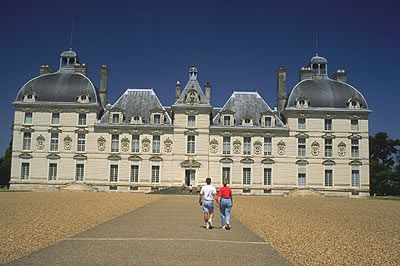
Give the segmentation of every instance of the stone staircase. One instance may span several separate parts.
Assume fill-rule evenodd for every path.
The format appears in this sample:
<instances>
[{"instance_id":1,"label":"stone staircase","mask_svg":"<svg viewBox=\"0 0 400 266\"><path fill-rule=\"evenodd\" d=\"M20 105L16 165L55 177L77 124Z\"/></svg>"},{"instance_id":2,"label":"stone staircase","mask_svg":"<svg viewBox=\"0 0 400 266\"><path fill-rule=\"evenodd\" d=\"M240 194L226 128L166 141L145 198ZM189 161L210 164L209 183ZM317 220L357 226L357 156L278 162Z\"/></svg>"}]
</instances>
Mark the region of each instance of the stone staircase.
<instances>
[{"instance_id":1,"label":"stone staircase","mask_svg":"<svg viewBox=\"0 0 400 266\"><path fill-rule=\"evenodd\" d=\"M158 189L160 190L155 190L147 194L161 194L178 195L191 195L187 186L183 193L181 187L165 187L167 188ZM192 195L196 195L197 193L197 191L195 187L194 186Z\"/></svg>"},{"instance_id":2,"label":"stone staircase","mask_svg":"<svg viewBox=\"0 0 400 266\"><path fill-rule=\"evenodd\" d=\"M64 191L81 192L97 192L97 188L94 188L93 186L83 183L78 183L72 182L74 183L69 183L59 188L59 191Z\"/></svg>"},{"instance_id":3,"label":"stone staircase","mask_svg":"<svg viewBox=\"0 0 400 266\"><path fill-rule=\"evenodd\" d=\"M310 188L296 188L289 192L287 196L290 197L324 197L324 194L320 193L320 192Z\"/></svg>"}]
</instances>

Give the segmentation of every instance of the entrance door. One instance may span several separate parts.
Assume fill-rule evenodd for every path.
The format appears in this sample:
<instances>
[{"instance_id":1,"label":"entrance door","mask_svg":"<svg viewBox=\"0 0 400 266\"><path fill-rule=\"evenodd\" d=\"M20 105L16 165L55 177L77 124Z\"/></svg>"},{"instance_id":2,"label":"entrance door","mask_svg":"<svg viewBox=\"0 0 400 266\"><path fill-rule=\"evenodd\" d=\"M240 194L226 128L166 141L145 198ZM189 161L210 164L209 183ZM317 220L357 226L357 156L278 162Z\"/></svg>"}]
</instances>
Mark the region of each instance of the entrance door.
<instances>
[{"instance_id":1,"label":"entrance door","mask_svg":"<svg viewBox=\"0 0 400 266\"><path fill-rule=\"evenodd\" d=\"M304 173L299 173L298 176L298 187L305 187L306 185L306 174Z\"/></svg>"},{"instance_id":2,"label":"entrance door","mask_svg":"<svg viewBox=\"0 0 400 266\"><path fill-rule=\"evenodd\" d=\"M196 185L196 181L195 176L196 170L191 170L191 169L189 170L185 170L185 185L190 186L190 185L194 186Z\"/></svg>"}]
</instances>

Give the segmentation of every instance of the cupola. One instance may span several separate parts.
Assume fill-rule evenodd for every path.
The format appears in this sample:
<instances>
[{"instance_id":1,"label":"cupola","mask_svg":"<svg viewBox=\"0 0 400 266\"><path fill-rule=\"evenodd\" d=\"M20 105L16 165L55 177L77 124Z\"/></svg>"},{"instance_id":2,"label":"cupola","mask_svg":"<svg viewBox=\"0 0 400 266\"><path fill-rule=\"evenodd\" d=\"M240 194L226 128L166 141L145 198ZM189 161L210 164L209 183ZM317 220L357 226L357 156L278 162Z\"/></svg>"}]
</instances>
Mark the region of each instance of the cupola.
<instances>
[{"instance_id":1,"label":"cupola","mask_svg":"<svg viewBox=\"0 0 400 266\"><path fill-rule=\"evenodd\" d=\"M326 58L319 56L317 52L316 54L313 58L312 56L310 63L308 65L311 69L314 74L314 75L321 76L327 76L327 62Z\"/></svg>"},{"instance_id":2,"label":"cupola","mask_svg":"<svg viewBox=\"0 0 400 266\"><path fill-rule=\"evenodd\" d=\"M79 58L75 52L70 49L69 51L65 51L61 53L60 58L60 70L74 70L74 65L80 63Z\"/></svg>"}]
</instances>

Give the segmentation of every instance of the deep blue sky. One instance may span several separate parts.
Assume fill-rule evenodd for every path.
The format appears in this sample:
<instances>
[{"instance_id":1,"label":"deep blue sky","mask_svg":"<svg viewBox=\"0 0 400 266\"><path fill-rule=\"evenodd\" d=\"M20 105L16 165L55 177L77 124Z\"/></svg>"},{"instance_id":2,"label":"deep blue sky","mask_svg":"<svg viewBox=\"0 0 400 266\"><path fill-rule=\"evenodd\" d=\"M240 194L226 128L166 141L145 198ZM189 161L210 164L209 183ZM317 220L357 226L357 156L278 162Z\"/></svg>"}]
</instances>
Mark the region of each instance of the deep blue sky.
<instances>
[{"instance_id":1,"label":"deep blue sky","mask_svg":"<svg viewBox=\"0 0 400 266\"><path fill-rule=\"evenodd\" d=\"M314 34L318 32L318 53L328 59L328 70L330 77L337 68L345 69L348 74L348 83L356 87L365 97L373 112L370 116L370 134L385 130L391 138L400 138L399 109L400 90L398 80L400 73L400 1L297 1L223 1L213 0L155 1L151 0L131 1L34 1L2 0L0 4L0 47L2 52L0 68L0 88L2 93L0 108L3 129L0 133L0 157L9 143L14 108L11 104L19 90L27 81L38 75L40 65L49 64L57 71L61 52L70 48L71 21L74 20L73 47L82 61L89 66L89 77L99 87L100 67L103 63L109 66L109 100L113 103L128 88L154 88L163 105L171 105L174 100L174 84L178 79L185 85L188 78L188 70L193 61L193 50L200 84L212 83L212 105L222 106L234 90L258 91L271 107L275 106L276 92L275 70L280 66L287 67L287 94L298 81L298 70L307 64L316 51Z\"/></svg>"}]
</instances>

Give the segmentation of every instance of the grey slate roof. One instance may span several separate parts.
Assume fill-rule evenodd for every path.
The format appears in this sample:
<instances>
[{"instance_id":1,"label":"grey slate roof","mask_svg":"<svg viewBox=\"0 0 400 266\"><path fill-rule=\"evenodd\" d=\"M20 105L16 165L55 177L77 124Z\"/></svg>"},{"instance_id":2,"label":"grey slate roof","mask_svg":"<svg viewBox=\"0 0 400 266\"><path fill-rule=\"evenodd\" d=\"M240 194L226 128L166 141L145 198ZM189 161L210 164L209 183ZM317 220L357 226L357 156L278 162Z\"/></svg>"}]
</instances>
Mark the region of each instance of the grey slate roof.
<instances>
[{"instance_id":1,"label":"grey slate roof","mask_svg":"<svg viewBox=\"0 0 400 266\"><path fill-rule=\"evenodd\" d=\"M149 124L150 118L152 111L157 110L162 110L169 121L170 121L170 117L166 110L161 104L158 98L152 89L127 89L124 93L109 110L106 111L100 120L100 123L109 123L109 118L110 112L114 111L120 111L124 114L125 118L124 123L130 123L132 116L138 115L144 120L144 124Z\"/></svg>"},{"instance_id":2,"label":"grey slate roof","mask_svg":"<svg viewBox=\"0 0 400 266\"><path fill-rule=\"evenodd\" d=\"M349 84L333 80L323 76L321 77L315 77L312 79L307 79L300 82L296 85L289 94L286 108L287 107L297 107L295 102L299 97L303 97L310 102L309 103L310 107L327 108L347 108L346 104L351 98L355 98L359 100L361 104L361 109L368 109L367 103L363 95L356 89Z\"/></svg>"},{"instance_id":3,"label":"grey slate roof","mask_svg":"<svg viewBox=\"0 0 400 266\"><path fill-rule=\"evenodd\" d=\"M213 120L214 125L220 124L219 121L222 114L227 113L233 113L235 122L234 125L237 126L241 126L244 119L248 118L252 119L255 126L260 126L260 119L262 114L269 113L275 116L276 122L276 126L283 126L281 121L276 114L268 105L257 92L234 92Z\"/></svg>"},{"instance_id":4,"label":"grey slate roof","mask_svg":"<svg viewBox=\"0 0 400 266\"><path fill-rule=\"evenodd\" d=\"M20 90L16 97L16 101L23 101L26 94L33 92L37 97L37 101L44 102L71 102L76 103L78 97L84 94L88 95L90 98L89 103L99 103L100 99L97 96L97 90L93 84L85 75L78 73L74 73L66 71L59 71L54 73L46 74L36 77L27 82Z\"/></svg>"}]
</instances>

